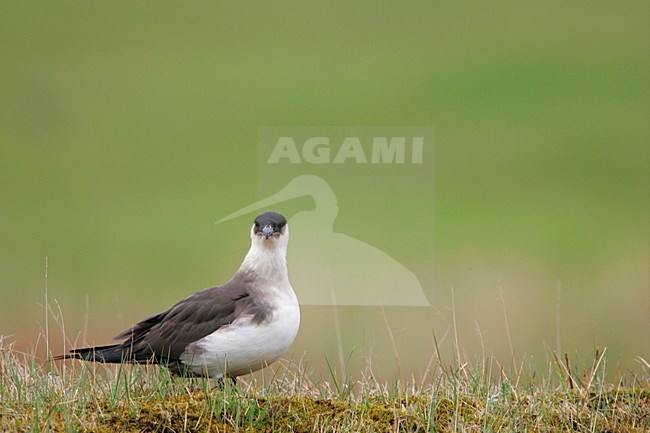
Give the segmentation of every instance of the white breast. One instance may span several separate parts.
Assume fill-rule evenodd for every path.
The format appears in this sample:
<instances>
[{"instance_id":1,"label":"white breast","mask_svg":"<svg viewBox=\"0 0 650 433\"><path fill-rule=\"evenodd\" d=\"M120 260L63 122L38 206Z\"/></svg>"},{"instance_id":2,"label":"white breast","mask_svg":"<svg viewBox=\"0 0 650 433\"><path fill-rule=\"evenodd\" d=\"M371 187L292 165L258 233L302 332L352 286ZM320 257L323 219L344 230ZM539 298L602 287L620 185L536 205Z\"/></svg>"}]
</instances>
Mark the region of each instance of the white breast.
<instances>
[{"instance_id":1,"label":"white breast","mask_svg":"<svg viewBox=\"0 0 650 433\"><path fill-rule=\"evenodd\" d=\"M293 291L290 286L277 290L270 290L278 296L272 302L272 314L270 318L259 324L253 323L251 315L238 318L231 324L220 329L198 341L191 350L185 351L181 357L182 362L189 366L190 371L196 374L219 378L225 374L231 376L245 375L262 368L275 361L285 353L295 338L298 331L300 320L300 312L297 300Z\"/></svg>"}]
</instances>

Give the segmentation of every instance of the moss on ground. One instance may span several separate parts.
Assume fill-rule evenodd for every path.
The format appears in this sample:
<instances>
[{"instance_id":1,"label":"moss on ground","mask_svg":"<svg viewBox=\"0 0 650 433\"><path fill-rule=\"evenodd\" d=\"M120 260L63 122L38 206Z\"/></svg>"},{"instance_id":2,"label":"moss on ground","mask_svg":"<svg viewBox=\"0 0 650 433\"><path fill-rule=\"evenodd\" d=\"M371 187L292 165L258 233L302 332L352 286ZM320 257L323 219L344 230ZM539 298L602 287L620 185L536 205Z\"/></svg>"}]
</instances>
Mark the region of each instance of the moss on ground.
<instances>
[{"instance_id":1,"label":"moss on ground","mask_svg":"<svg viewBox=\"0 0 650 433\"><path fill-rule=\"evenodd\" d=\"M87 403L84 408L65 407L73 404L61 401L53 405L49 414L11 414L4 410L0 416L0 430L35 430L106 432L177 432L200 431L204 432L343 431L385 432L390 431L429 432L475 431L586 432L596 431L614 433L650 431L650 390L630 389L620 390L584 395L573 393L529 394L503 400L485 400L469 396L460 396L456 400L443 393L423 393L406 397L324 398L314 395L259 395L254 392L195 391L183 392L169 398L158 399L143 395L130 403L119 401L113 404L101 399Z\"/></svg>"},{"instance_id":2,"label":"moss on ground","mask_svg":"<svg viewBox=\"0 0 650 433\"><path fill-rule=\"evenodd\" d=\"M280 431L305 432L549 432L650 433L650 384L646 376L633 376L628 383L609 384L603 379L588 386L565 387L563 382L530 384L524 388L511 385L507 378L495 380L481 374L461 376L440 368L428 384L397 384L392 388L370 380L333 385L322 379L313 381L296 370L284 370L260 388L254 378L241 380L238 386L204 379L184 379L170 376L169 371L148 366L127 366L84 368L62 368L56 371L22 359L10 350L0 351L0 431L123 432L269 432Z\"/></svg>"}]
</instances>

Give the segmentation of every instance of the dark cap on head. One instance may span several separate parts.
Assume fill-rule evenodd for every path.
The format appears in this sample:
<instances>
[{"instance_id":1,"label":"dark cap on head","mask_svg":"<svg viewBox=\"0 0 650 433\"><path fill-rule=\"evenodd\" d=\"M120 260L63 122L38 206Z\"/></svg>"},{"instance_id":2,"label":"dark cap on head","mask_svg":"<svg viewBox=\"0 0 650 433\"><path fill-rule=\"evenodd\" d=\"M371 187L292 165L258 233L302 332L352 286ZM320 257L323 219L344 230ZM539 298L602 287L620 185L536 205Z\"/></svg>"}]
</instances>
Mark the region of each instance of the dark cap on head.
<instances>
[{"instance_id":1,"label":"dark cap on head","mask_svg":"<svg viewBox=\"0 0 650 433\"><path fill-rule=\"evenodd\" d=\"M281 233L283 228L287 223L286 218L282 215L278 213L274 212L264 212L257 217L254 222L254 233L261 233L267 239L271 236L276 233Z\"/></svg>"}]
</instances>

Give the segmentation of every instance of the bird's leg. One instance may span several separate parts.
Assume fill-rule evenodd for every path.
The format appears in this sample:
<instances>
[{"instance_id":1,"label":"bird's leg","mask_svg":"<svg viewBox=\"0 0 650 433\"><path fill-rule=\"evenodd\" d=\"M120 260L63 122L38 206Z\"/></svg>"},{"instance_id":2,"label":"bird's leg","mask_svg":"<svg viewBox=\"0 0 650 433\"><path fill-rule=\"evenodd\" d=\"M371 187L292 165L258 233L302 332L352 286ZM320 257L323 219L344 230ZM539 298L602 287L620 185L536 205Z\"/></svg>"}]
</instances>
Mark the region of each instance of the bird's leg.
<instances>
[{"instance_id":1,"label":"bird's leg","mask_svg":"<svg viewBox=\"0 0 650 433\"><path fill-rule=\"evenodd\" d=\"M231 385L232 388L236 388L237 382L237 378L232 376L228 376L224 377L223 376L218 378L217 383L213 389L213 390L217 389L221 391L225 389L226 384L224 379L228 379L232 382Z\"/></svg>"}]
</instances>

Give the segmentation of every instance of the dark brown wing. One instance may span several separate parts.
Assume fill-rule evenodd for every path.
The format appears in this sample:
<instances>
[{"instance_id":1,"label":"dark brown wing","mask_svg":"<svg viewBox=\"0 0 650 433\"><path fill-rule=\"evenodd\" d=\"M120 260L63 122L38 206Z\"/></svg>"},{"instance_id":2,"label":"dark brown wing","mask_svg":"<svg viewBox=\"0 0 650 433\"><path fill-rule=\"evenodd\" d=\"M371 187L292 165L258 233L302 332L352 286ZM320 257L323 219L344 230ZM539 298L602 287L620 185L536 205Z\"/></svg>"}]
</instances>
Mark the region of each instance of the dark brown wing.
<instances>
[{"instance_id":1,"label":"dark brown wing","mask_svg":"<svg viewBox=\"0 0 650 433\"><path fill-rule=\"evenodd\" d=\"M239 285L226 283L226 285L203 290L184 299L168 310L144 319L117 336L115 340L126 340L121 343L101 346L79 348L71 350L70 354L58 356L53 359L81 359L92 361L117 363L130 362L153 362L163 364L178 364L176 361L187 345L208 335L220 328L233 322L238 313L253 303L249 293Z\"/></svg>"},{"instance_id":2,"label":"dark brown wing","mask_svg":"<svg viewBox=\"0 0 650 433\"><path fill-rule=\"evenodd\" d=\"M170 309L142 320L131 328L119 334L115 339L125 341L112 345L73 349L70 354L57 357L53 359L81 359L92 361L115 363L129 362L133 363L146 362L153 362L170 365L180 365L179 358L188 345L204 337L229 324L242 315L251 315L253 322L262 322L271 314L267 306L260 302L249 289L253 286L254 282L245 275L238 274L222 286L206 289L196 293L180 301Z\"/></svg>"},{"instance_id":3,"label":"dark brown wing","mask_svg":"<svg viewBox=\"0 0 650 433\"><path fill-rule=\"evenodd\" d=\"M254 321L264 321L266 314L265 309L260 306L246 289L234 279L225 285L200 291L182 300L165 312L149 317L118 335L115 339L127 339L117 346L122 350L125 359L136 362L144 362L153 359L163 363L177 360L189 344L194 342L233 322L241 314L250 314Z\"/></svg>"}]
</instances>

